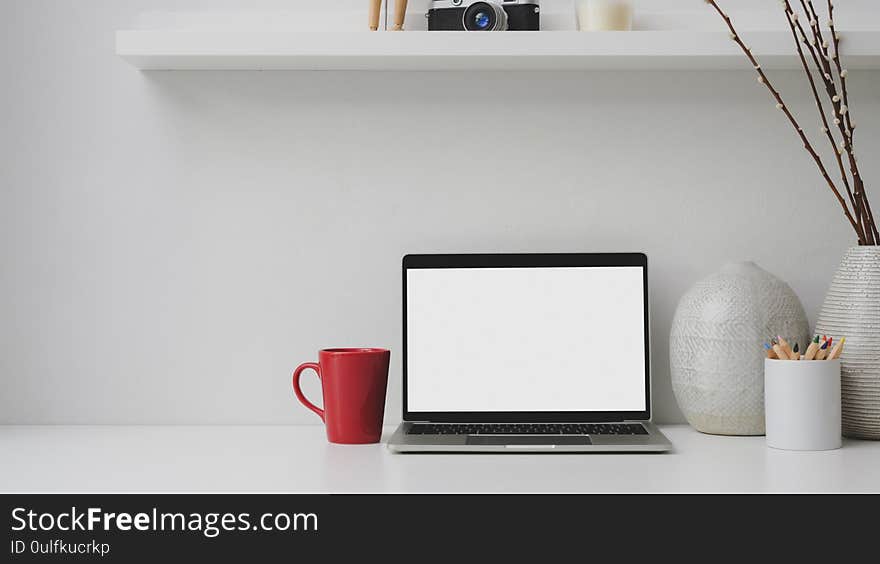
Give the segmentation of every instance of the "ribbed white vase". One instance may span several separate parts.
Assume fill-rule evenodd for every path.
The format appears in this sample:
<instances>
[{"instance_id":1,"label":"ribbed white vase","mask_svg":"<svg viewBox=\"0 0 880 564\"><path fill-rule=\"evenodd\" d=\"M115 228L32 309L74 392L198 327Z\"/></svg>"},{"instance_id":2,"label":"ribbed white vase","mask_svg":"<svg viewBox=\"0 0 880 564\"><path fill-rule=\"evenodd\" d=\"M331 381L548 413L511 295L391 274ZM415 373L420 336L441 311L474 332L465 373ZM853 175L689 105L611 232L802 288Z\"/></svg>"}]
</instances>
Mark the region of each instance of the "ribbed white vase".
<instances>
[{"instance_id":1,"label":"ribbed white vase","mask_svg":"<svg viewBox=\"0 0 880 564\"><path fill-rule=\"evenodd\" d=\"M844 435L851 437L880 440L880 246L859 246L850 248L845 254L828 291L817 322L817 333L830 335L837 339L846 338L844 352L841 358L842 396L842 422Z\"/></svg>"}]
</instances>

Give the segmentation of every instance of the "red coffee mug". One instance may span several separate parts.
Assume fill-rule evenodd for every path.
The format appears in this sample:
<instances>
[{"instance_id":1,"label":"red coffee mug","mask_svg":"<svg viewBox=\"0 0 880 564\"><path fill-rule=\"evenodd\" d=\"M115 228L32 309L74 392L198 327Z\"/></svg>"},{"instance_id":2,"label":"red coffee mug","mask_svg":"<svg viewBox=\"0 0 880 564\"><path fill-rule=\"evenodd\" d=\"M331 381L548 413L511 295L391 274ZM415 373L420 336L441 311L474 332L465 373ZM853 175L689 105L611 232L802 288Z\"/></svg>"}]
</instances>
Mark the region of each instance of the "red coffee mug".
<instances>
[{"instance_id":1,"label":"red coffee mug","mask_svg":"<svg viewBox=\"0 0 880 564\"><path fill-rule=\"evenodd\" d=\"M292 384L295 393L300 402L320 416L325 423L328 440L332 443L347 444L379 443L381 437L390 357L390 350L371 348L337 348L320 350L318 363L303 363L293 373ZM315 370L321 380L324 409L319 408L306 399L301 390L299 381L301 373L308 368Z\"/></svg>"}]
</instances>

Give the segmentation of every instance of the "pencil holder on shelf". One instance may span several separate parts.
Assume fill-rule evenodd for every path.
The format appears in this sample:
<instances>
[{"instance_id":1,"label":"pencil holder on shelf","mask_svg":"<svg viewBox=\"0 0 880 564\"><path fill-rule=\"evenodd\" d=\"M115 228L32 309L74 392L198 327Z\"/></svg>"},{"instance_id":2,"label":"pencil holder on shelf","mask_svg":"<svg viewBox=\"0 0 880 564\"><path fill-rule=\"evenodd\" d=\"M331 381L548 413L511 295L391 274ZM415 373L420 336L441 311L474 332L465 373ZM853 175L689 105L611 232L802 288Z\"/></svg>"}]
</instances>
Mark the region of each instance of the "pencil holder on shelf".
<instances>
[{"instance_id":1,"label":"pencil holder on shelf","mask_svg":"<svg viewBox=\"0 0 880 564\"><path fill-rule=\"evenodd\" d=\"M765 408L766 440L769 447L787 450L812 451L838 449L842 445L840 360L808 361L792 361L765 359Z\"/></svg>"}]
</instances>

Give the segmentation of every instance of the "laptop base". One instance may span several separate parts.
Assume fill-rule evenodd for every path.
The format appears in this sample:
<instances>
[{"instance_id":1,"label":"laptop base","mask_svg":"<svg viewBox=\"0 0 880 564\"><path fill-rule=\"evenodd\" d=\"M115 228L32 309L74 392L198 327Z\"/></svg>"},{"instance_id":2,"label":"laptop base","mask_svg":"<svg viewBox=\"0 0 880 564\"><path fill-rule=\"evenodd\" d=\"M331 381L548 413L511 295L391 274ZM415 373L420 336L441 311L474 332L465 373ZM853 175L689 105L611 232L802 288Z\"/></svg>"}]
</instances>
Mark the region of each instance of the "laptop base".
<instances>
[{"instance_id":1,"label":"laptop base","mask_svg":"<svg viewBox=\"0 0 880 564\"><path fill-rule=\"evenodd\" d=\"M526 452L545 453L658 453L672 451L672 444L655 425L649 422L640 422L648 433L639 435L489 435L408 434L408 430L414 423L406 422L401 424L389 440L387 447L394 453L522 453Z\"/></svg>"}]
</instances>

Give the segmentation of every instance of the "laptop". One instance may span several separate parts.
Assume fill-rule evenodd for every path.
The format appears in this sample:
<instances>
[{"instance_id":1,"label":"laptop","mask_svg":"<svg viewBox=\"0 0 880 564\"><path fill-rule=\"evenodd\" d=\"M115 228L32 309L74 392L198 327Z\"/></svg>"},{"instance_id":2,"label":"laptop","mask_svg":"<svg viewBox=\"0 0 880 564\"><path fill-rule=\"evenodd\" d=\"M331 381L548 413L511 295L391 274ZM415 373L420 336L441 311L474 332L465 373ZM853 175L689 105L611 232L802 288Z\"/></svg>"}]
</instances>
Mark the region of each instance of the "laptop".
<instances>
[{"instance_id":1,"label":"laptop","mask_svg":"<svg viewBox=\"0 0 880 564\"><path fill-rule=\"evenodd\" d=\"M403 258L403 421L387 444L393 452L470 452L517 453L664 452L673 446L651 421L651 404L647 256L639 253L618 254L512 254L408 255Z\"/></svg>"}]
</instances>

